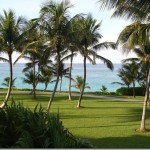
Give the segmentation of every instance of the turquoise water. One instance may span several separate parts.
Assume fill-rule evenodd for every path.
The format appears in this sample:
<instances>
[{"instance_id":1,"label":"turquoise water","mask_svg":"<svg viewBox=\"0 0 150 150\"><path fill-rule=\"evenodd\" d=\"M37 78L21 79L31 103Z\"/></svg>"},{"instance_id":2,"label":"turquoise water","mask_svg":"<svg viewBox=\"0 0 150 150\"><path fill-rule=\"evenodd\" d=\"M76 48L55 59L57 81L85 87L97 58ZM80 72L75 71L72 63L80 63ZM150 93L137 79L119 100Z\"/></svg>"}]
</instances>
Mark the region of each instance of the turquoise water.
<instances>
[{"instance_id":1,"label":"turquoise water","mask_svg":"<svg viewBox=\"0 0 150 150\"><path fill-rule=\"evenodd\" d=\"M90 85L91 89L85 89L85 91L92 92L96 91L100 91L101 86L104 85L106 86L108 91L110 92L117 91L115 90L121 87L122 86L115 84L110 84L115 81L120 82L120 78L117 76L118 70L121 66L121 64L114 64L114 71L109 70L104 64L98 64L94 65L90 64L87 64L87 82L89 87ZM15 86L18 88L32 88L32 86L27 84L24 84L22 81L22 77L24 77L24 73L23 75L22 70L24 68L24 64L23 63L19 63L12 66L14 67L13 69L14 77L18 77L17 78L15 82ZM3 81L5 77L9 76L9 69L8 64L4 63L0 63L0 87L4 87L1 84ZM77 75L83 76L83 64L73 64L73 71L72 73L74 79ZM67 91L68 89L68 79L63 78L62 89L62 91ZM37 87L37 89L44 89L44 84L39 83ZM47 89L48 90L53 90L54 84L50 83ZM74 91L78 91L78 90L72 87L73 92ZM65 64L66 67L70 66L68 65L70 64ZM58 89L59 91L59 87L58 85Z\"/></svg>"}]
</instances>

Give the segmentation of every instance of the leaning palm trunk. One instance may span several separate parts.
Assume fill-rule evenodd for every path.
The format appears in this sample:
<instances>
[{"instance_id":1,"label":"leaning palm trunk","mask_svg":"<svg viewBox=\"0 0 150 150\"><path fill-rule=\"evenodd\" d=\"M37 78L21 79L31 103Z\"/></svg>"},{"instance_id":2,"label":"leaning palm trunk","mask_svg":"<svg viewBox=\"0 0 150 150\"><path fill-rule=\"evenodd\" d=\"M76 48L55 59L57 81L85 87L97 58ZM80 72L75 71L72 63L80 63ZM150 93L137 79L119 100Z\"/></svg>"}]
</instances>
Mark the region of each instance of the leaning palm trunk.
<instances>
[{"instance_id":1,"label":"leaning palm trunk","mask_svg":"<svg viewBox=\"0 0 150 150\"><path fill-rule=\"evenodd\" d=\"M145 123L146 117L147 101L148 103L149 98L149 94L150 80L150 69L149 67L147 81L146 90L144 102L143 106L143 110L141 124L140 129L141 131L145 131L146 129Z\"/></svg>"},{"instance_id":2,"label":"leaning palm trunk","mask_svg":"<svg viewBox=\"0 0 150 150\"><path fill-rule=\"evenodd\" d=\"M86 56L84 56L84 76L83 87L82 87L80 96L78 102L77 107L79 108L81 104L81 102L83 95L85 87L86 79Z\"/></svg>"},{"instance_id":3,"label":"leaning palm trunk","mask_svg":"<svg viewBox=\"0 0 150 150\"><path fill-rule=\"evenodd\" d=\"M12 63L12 58L10 53L9 55L9 59L10 73L10 77L8 89L6 96L3 102L0 107L0 108L4 108L7 104L7 102L9 98L11 92L12 86L13 70Z\"/></svg>"},{"instance_id":4,"label":"leaning palm trunk","mask_svg":"<svg viewBox=\"0 0 150 150\"><path fill-rule=\"evenodd\" d=\"M56 81L53 92L52 91L52 95L49 101L47 108L47 113L49 113L51 105L55 95L55 91L56 92L59 80L59 76L60 62L60 54L58 51L57 54L58 60L57 65L58 63L57 70L57 76Z\"/></svg>"},{"instance_id":5,"label":"leaning palm trunk","mask_svg":"<svg viewBox=\"0 0 150 150\"><path fill-rule=\"evenodd\" d=\"M69 71L69 86L68 90L69 88L68 92L69 96L69 100L72 100L71 91L71 84L72 72L72 68L73 56L71 56L71 59ZM73 54L73 53L72 52L72 54Z\"/></svg>"}]
</instances>

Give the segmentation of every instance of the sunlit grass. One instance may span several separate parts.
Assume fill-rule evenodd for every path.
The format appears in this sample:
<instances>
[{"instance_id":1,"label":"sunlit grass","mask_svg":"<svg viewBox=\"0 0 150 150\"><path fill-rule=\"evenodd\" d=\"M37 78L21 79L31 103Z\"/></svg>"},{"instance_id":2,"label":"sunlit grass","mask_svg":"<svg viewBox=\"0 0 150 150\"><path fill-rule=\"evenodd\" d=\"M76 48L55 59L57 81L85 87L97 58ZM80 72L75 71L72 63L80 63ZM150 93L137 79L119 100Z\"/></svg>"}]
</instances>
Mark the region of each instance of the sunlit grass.
<instances>
[{"instance_id":1,"label":"sunlit grass","mask_svg":"<svg viewBox=\"0 0 150 150\"><path fill-rule=\"evenodd\" d=\"M54 100L52 104L52 108L50 113L56 113L59 111L62 122L63 120L63 125L68 128L71 133L77 137L85 138L90 140L96 148L150 148L149 140L150 138L150 133L141 133L135 132L135 129L139 128L140 124L142 109L142 103L130 102L112 101L110 96L109 99L95 98L97 99L91 98L83 98L81 105L85 108L74 108L77 104L78 96L73 97L73 101L69 101L67 96L63 95L57 95ZM12 99L18 102L23 102L25 106L29 106L32 110L35 106L35 105L39 103L46 109L50 96L51 95L37 95L37 99L32 99L32 95L24 94L14 94L10 96L10 100ZM147 128L150 128L150 121L149 117L150 111L148 107L147 115L148 119L146 120ZM1 100L4 95L0 95Z\"/></svg>"}]
</instances>

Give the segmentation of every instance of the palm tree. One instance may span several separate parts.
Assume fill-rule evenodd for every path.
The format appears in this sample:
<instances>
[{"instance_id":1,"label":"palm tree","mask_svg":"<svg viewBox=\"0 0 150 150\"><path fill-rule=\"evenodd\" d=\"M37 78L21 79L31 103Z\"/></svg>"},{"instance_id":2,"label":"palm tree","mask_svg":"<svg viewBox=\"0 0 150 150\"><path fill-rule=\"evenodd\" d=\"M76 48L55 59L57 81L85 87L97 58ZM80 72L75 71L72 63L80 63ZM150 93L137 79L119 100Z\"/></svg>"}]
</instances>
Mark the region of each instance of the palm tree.
<instances>
[{"instance_id":1,"label":"palm tree","mask_svg":"<svg viewBox=\"0 0 150 150\"><path fill-rule=\"evenodd\" d=\"M119 68L118 75L120 78L122 82L112 82L112 84L115 84L124 85L122 86L126 85L129 89L131 82L131 81L129 77L128 78L128 74L122 67L120 70Z\"/></svg>"},{"instance_id":2,"label":"palm tree","mask_svg":"<svg viewBox=\"0 0 150 150\"><path fill-rule=\"evenodd\" d=\"M38 75L37 74L34 75L32 70L29 70L29 71L25 72L25 77L21 79L23 80L23 83L32 85L32 87L36 89L36 86L37 86L38 82L37 82L38 81ZM34 82L35 82L35 85L34 85ZM36 80L36 82L34 80ZM35 87L34 86L35 86Z\"/></svg>"},{"instance_id":3,"label":"palm tree","mask_svg":"<svg viewBox=\"0 0 150 150\"><path fill-rule=\"evenodd\" d=\"M42 81L41 82L45 84L44 92L45 91L46 91L48 84L56 81L57 80L52 80L54 77L54 75L52 71L50 71L52 70L47 67L46 67L42 69L41 72L41 79Z\"/></svg>"},{"instance_id":4,"label":"palm tree","mask_svg":"<svg viewBox=\"0 0 150 150\"><path fill-rule=\"evenodd\" d=\"M110 42L99 43L99 39L103 38L102 37L98 31L100 27L101 23L96 23L96 20L92 18L91 14L89 14L85 17L87 18L80 17L76 19L76 23L77 22L75 27L77 28L78 36L78 49L79 53L83 56L84 74L84 82L83 86L79 99L77 106L78 107L80 107L82 98L83 97L83 93L85 88L86 78L86 64L87 60L88 60L94 64L96 63L95 60L97 58L101 60L106 64L108 68L113 69L113 64L107 59L101 56L96 53L96 50L103 48L109 48L107 47L115 48L115 44Z\"/></svg>"},{"instance_id":5,"label":"palm tree","mask_svg":"<svg viewBox=\"0 0 150 150\"><path fill-rule=\"evenodd\" d=\"M49 42L48 44L49 44L48 46L52 48L51 51L52 54L56 55L57 69L57 74L56 81L53 92L49 101L47 108L47 112L49 112L51 104L54 98L57 87L59 80L59 75L61 55L62 51L64 51L66 43L66 38L68 33L69 27L69 19L70 21L69 12L69 8L73 6L68 2L70 1L63 1L60 3L56 3L53 1L51 1L43 5L40 12L41 12L41 16L40 18L42 21L42 28Z\"/></svg>"},{"instance_id":6,"label":"palm tree","mask_svg":"<svg viewBox=\"0 0 150 150\"><path fill-rule=\"evenodd\" d=\"M8 58L9 65L10 69L10 77L8 89L6 96L4 100L4 101L0 107L3 108L6 104L9 98L11 92L13 77L13 72L12 59L12 55L14 51L18 51L21 50L23 36L21 34L24 27L25 19L21 17L16 17L14 12L11 10L8 11L8 12L4 10L4 15L0 15L0 45L1 51L7 54Z\"/></svg>"},{"instance_id":7,"label":"palm tree","mask_svg":"<svg viewBox=\"0 0 150 150\"><path fill-rule=\"evenodd\" d=\"M148 4L150 4L149 0L132 0L134 1L126 0L113 0L109 1L103 0L99 0L99 3L101 3L101 5L110 9L111 8L115 9L113 17L114 16L119 16L123 17L125 16L134 20L140 20L139 22L136 22L126 27L121 33L119 37L119 40L120 38L122 42L120 43L128 43L127 47L129 50L134 49L138 55L140 59L141 60L146 64L147 68L147 78L146 91L144 103L143 108L142 118L141 123L140 130L144 131L146 130L145 125L146 110L147 106L147 102L149 98L149 94L150 74L150 69L149 59L150 61L149 54L149 23L143 24L140 21L143 20L145 21L148 18L149 21L150 5ZM137 45L141 46L137 48L137 46L135 49L135 45Z\"/></svg>"},{"instance_id":8,"label":"palm tree","mask_svg":"<svg viewBox=\"0 0 150 150\"><path fill-rule=\"evenodd\" d=\"M66 79L70 79L69 72L69 67L65 68L65 66L63 62L61 60L60 65L59 71L60 83L60 91L61 93L62 81L63 77L68 78ZM53 64L51 68L51 70L56 77L57 74L57 65L58 67L57 63L55 64ZM72 77L71 80L73 80Z\"/></svg>"},{"instance_id":9,"label":"palm tree","mask_svg":"<svg viewBox=\"0 0 150 150\"><path fill-rule=\"evenodd\" d=\"M68 94L69 100L72 100L71 91L72 75L72 71L73 57L78 54L77 53L76 51L78 50L73 46L71 46L70 49L71 54L70 61L69 74L69 81L68 90Z\"/></svg>"},{"instance_id":10,"label":"palm tree","mask_svg":"<svg viewBox=\"0 0 150 150\"><path fill-rule=\"evenodd\" d=\"M33 97L36 98L36 89L35 91L36 84L35 86L36 82L35 84L36 80L37 79L34 79L36 72L36 64L38 63L38 59L39 55L37 52L31 51L27 51L25 55L26 56L21 57L29 61L31 62L26 63L26 65L24 69L23 68L23 72L29 71L31 68L33 72Z\"/></svg>"},{"instance_id":11,"label":"palm tree","mask_svg":"<svg viewBox=\"0 0 150 150\"><path fill-rule=\"evenodd\" d=\"M137 81L139 67L137 62L133 61L130 63L124 63L122 66L123 69L125 74L127 75L125 76L129 79L127 80L131 82L129 83L132 83L133 87L133 96L135 99L135 85L136 79Z\"/></svg>"},{"instance_id":12,"label":"palm tree","mask_svg":"<svg viewBox=\"0 0 150 150\"><path fill-rule=\"evenodd\" d=\"M120 34L118 38L117 44L118 43L123 45L123 50L127 52L128 52L131 50L132 50L136 53L138 57L142 64L143 63L146 67L146 73L147 78L146 89L145 98L143 106L143 110L141 123L140 130L142 131L146 131L145 122L146 117L146 113L147 103L149 99L149 94L150 76L150 49L149 32L149 23L142 23L139 21L134 23L133 23L125 28Z\"/></svg>"},{"instance_id":13,"label":"palm tree","mask_svg":"<svg viewBox=\"0 0 150 150\"><path fill-rule=\"evenodd\" d=\"M5 79L4 77L4 83L3 81L2 85L8 87L9 85L9 83L10 77L6 77ZM15 86L14 84L16 79L15 77L12 81L12 86L14 89Z\"/></svg>"},{"instance_id":14,"label":"palm tree","mask_svg":"<svg viewBox=\"0 0 150 150\"><path fill-rule=\"evenodd\" d=\"M76 80L74 80L75 83L76 84L71 86L74 87L78 89L79 89L80 93L81 93L83 88L84 82L84 78L81 76L76 76ZM88 82L87 84L86 82L84 88L86 88L90 89L90 86L87 86Z\"/></svg>"},{"instance_id":15,"label":"palm tree","mask_svg":"<svg viewBox=\"0 0 150 150\"><path fill-rule=\"evenodd\" d=\"M103 84L100 90L102 93L107 93L107 87L104 85Z\"/></svg>"},{"instance_id":16,"label":"palm tree","mask_svg":"<svg viewBox=\"0 0 150 150\"><path fill-rule=\"evenodd\" d=\"M27 40L26 46L23 50L21 54L16 61L17 61L21 58L23 58L29 61L30 62L26 63L26 67L22 70L25 72L31 69L32 67L33 75L33 97L36 98L36 89L35 91L36 84L35 86L36 79L34 79L34 78L36 71L36 66L39 62L42 56L43 52L43 50L45 47L43 44L43 37L41 37L41 33L39 31L36 26L36 23L34 21L30 20L31 21L28 21L26 28L25 36Z\"/></svg>"},{"instance_id":17,"label":"palm tree","mask_svg":"<svg viewBox=\"0 0 150 150\"><path fill-rule=\"evenodd\" d=\"M72 19L71 24L71 29L68 36L68 41L69 41L67 45L67 49L68 47L70 54L71 52L70 56L70 60L69 73L69 81L68 90L68 94L69 100L72 100L71 91L72 76L72 67L74 55L75 57L77 55L77 51L78 49L76 45L77 43L75 42L77 42L75 38L78 37L76 35L76 31L73 30L73 26L75 26L76 25L74 21L74 19Z\"/></svg>"}]
</instances>

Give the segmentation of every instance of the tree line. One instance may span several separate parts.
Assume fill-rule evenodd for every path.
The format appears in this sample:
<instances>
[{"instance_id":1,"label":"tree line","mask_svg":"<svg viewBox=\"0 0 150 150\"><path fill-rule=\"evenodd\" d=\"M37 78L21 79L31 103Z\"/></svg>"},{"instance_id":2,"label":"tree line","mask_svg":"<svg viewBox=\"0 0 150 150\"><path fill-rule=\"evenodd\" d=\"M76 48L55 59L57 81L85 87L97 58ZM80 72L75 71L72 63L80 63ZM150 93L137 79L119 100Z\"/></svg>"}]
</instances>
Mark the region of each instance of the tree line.
<instances>
[{"instance_id":1,"label":"tree line","mask_svg":"<svg viewBox=\"0 0 150 150\"><path fill-rule=\"evenodd\" d=\"M25 73L26 78L23 81L27 83L32 84L33 88L33 95L36 99L36 86L38 82L43 81L46 88L51 76L55 76L55 83L47 108L47 112L49 112L53 100L58 86L58 83L62 81L62 76L67 73L67 77L69 78L68 92L69 98L71 101L72 72L72 65L74 56L76 56L79 52L83 58L83 64L84 72L83 77L82 86L80 86L80 95L77 107L81 107L81 102L86 84L86 63L88 59L92 64L96 64L96 60L99 59L105 63L109 69L113 70L113 65L111 61L103 57L97 53L97 51L106 48L111 48L115 49L115 43L111 42L99 42L102 37L99 31L101 26L101 22L97 22L97 20L92 17L92 14L83 15L81 13L71 17L69 12L72 7L70 1L56 2L52 0L51 1L45 2L41 8L39 13L39 17L30 20L26 20L25 18L16 16L13 10L5 11L0 16L0 48L1 54L5 53L8 55L8 59L1 57L1 60L9 63L10 69L10 73L8 90L5 98L1 106L1 108L5 107L10 96L12 87L13 79L13 63L15 64L19 59L24 58L28 60L28 62L23 70ZM20 55L15 62L12 62L12 55L16 50ZM66 70L64 69L63 62L68 59L70 59L70 67ZM36 66L39 68L36 71ZM31 79L30 81L27 79Z\"/></svg>"}]
</instances>

